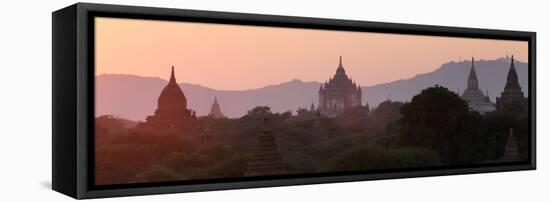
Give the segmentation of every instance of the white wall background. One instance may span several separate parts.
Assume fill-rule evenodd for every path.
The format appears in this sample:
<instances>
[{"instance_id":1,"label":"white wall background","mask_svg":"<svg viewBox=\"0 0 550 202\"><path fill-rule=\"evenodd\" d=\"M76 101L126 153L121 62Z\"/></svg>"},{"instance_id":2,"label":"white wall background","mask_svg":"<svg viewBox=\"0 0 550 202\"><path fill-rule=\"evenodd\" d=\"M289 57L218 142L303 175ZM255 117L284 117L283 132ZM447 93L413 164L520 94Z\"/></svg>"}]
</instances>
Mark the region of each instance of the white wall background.
<instances>
[{"instance_id":1,"label":"white wall background","mask_svg":"<svg viewBox=\"0 0 550 202\"><path fill-rule=\"evenodd\" d=\"M536 31L538 40L537 82L538 88L538 129L538 170L532 171L407 179L268 188L194 193L115 198L106 200L115 201L278 201L435 201L543 201L550 199L550 167L548 141L547 135L550 131L546 115L550 113L549 102L550 73L549 68L550 27L548 23L550 7L546 1L526 0L515 0L481 1L471 0L449 1L432 0L398 1L391 0L371 2L363 0L302 1L296 0L233 0L229 1L199 0L174 1L160 0L146 0L136 1L124 0L120 1L94 1L90 2L222 11L361 20L500 29ZM0 124L0 201L67 201L71 199L50 190L51 182L51 12L74 3L68 0L43 1L5 0L0 3Z\"/></svg>"}]
</instances>

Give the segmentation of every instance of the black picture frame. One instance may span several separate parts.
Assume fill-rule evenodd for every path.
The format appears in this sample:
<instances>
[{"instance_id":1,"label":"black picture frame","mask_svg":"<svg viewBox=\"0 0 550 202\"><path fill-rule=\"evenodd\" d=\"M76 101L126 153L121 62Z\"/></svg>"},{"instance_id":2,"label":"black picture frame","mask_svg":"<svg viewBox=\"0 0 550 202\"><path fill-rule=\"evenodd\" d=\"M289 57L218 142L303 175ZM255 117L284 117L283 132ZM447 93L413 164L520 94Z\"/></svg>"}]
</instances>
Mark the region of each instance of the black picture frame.
<instances>
[{"instance_id":1,"label":"black picture frame","mask_svg":"<svg viewBox=\"0 0 550 202\"><path fill-rule=\"evenodd\" d=\"M52 16L52 76L52 107L53 111L52 136L52 189L77 199L122 196L230 189L342 182L432 176L527 170L536 170L536 32L530 32L466 28L374 22L266 15L160 8L78 3L54 12ZM503 163L492 163L468 166L447 166L434 168L408 169L392 169L379 171L347 172L332 174L322 174L256 177L241 179L201 180L177 182L169 182L98 186L93 184L94 114L94 37L94 16L125 18L199 22L298 28L355 31L473 38L502 39L528 41L529 87L529 160L525 162Z\"/></svg>"}]
</instances>

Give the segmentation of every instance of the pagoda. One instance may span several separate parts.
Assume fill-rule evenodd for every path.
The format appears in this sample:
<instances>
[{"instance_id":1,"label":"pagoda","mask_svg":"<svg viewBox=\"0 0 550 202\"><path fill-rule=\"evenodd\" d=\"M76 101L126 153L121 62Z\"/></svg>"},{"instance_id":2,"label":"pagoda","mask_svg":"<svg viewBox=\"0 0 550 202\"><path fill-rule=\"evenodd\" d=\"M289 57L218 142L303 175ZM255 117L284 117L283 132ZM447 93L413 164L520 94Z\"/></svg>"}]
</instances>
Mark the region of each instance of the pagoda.
<instances>
[{"instance_id":1,"label":"pagoda","mask_svg":"<svg viewBox=\"0 0 550 202\"><path fill-rule=\"evenodd\" d=\"M501 96L496 98L496 107L497 111L518 113L521 112L526 111L527 105L527 99L524 95L519 84L518 80L518 76L515 68L513 55L512 54L510 68L508 73L506 83L503 91L501 94Z\"/></svg>"},{"instance_id":2,"label":"pagoda","mask_svg":"<svg viewBox=\"0 0 550 202\"><path fill-rule=\"evenodd\" d=\"M466 101L468 105L472 110L477 111L481 113L485 113L496 110L494 104L490 102L490 99L488 95L484 95L479 88L478 80L474 64L474 58L472 57L470 73L469 74L467 82L467 87L464 91L461 97Z\"/></svg>"},{"instance_id":3,"label":"pagoda","mask_svg":"<svg viewBox=\"0 0 550 202\"><path fill-rule=\"evenodd\" d=\"M248 176L264 176L279 175L283 175L287 173L286 167L278 150L277 144L268 125L268 120L266 117L264 120L264 127L262 131L258 137L258 142L253 155L248 162L246 173L243 175Z\"/></svg>"},{"instance_id":4,"label":"pagoda","mask_svg":"<svg viewBox=\"0 0 550 202\"><path fill-rule=\"evenodd\" d=\"M511 161L520 159L519 149L518 149L517 145L513 132L513 128L510 128L507 141L505 145L504 154L501 160L506 161Z\"/></svg>"},{"instance_id":5,"label":"pagoda","mask_svg":"<svg viewBox=\"0 0 550 202\"><path fill-rule=\"evenodd\" d=\"M138 125L139 128L144 128L156 131L181 132L191 128L196 118L195 112L187 109L187 100L183 92L177 83L175 78L174 67L172 66L171 74L169 82L163 89L160 94L157 101L157 108L153 115L147 117L145 122Z\"/></svg>"},{"instance_id":6,"label":"pagoda","mask_svg":"<svg viewBox=\"0 0 550 202\"><path fill-rule=\"evenodd\" d=\"M339 64L336 71L336 74L331 78L324 85L322 84L319 90L319 100L318 109L321 114L331 117L335 116L341 112L353 107L361 105L362 93L360 86L356 85L346 73L344 67L342 63L342 57L340 56Z\"/></svg>"},{"instance_id":7,"label":"pagoda","mask_svg":"<svg viewBox=\"0 0 550 202\"><path fill-rule=\"evenodd\" d=\"M218 105L217 97L215 97L209 113L208 116L210 117L217 118L221 118L225 117L221 111L221 108L219 104Z\"/></svg>"}]
</instances>

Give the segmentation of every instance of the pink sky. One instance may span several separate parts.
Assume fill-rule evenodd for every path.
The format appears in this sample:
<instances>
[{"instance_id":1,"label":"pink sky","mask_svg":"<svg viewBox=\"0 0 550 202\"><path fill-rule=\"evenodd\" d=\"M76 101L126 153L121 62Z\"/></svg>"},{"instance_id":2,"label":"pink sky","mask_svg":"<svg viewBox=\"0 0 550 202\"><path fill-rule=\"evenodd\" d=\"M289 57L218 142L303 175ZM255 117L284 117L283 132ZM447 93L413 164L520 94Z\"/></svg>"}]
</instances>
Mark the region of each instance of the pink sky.
<instances>
[{"instance_id":1,"label":"pink sky","mask_svg":"<svg viewBox=\"0 0 550 202\"><path fill-rule=\"evenodd\" d=\"M473 56L477 59L494 59L513 54L516 59L526 62L528 57L528 42L521 41L477 39L356 32L232 25L107 18L96 18L95 50L96 75L105 74L127 74L158 77L168 80L171 66L175 65L177 82L191 83L222 90L238 90L258 88L295 79L306 81L324 81L333 76L338 64L338 57L342 54L344 66L348 75L361 86L368 86L412 77L417 74L433 71L442 64L453 60L468 59Z\"/></svg>"}]
</instances>

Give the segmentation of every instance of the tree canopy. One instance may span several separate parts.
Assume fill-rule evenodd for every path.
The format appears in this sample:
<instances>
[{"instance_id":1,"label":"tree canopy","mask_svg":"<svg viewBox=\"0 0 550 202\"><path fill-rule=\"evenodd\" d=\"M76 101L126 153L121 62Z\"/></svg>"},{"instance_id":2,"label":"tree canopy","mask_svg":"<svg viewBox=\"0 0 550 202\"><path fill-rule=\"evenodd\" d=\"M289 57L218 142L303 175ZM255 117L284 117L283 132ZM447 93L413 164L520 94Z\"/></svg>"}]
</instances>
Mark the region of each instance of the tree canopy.
<instances>
[{"instance_id":1,"label":"tree canopy","mask_svg":"<svg viewBox=\"0 0 550 202\"><path fill-rule=\"evenodd\" d=\"M490 156L489 144L493 138L484 134L483 120L482 116L478 113L469 109L467 103L456 94L441 86L434 86L424 90L419 94L413 97L410 103L406 103L401 109L402 118L400 120L401 130L400 143L404 145L420 146L433 149L439 152L439 156L446 162L450 164L462 164L475 162L484 160Z\"/></svg>"}]
</instances>

